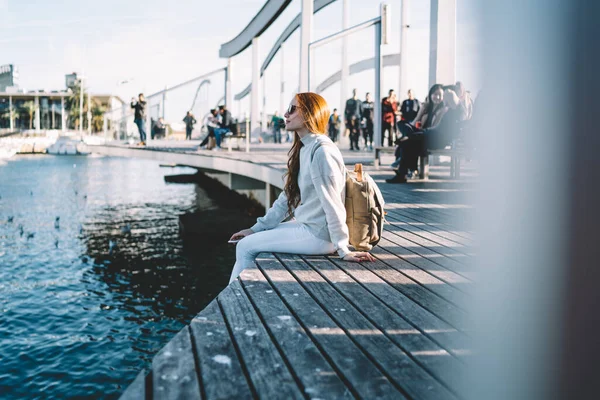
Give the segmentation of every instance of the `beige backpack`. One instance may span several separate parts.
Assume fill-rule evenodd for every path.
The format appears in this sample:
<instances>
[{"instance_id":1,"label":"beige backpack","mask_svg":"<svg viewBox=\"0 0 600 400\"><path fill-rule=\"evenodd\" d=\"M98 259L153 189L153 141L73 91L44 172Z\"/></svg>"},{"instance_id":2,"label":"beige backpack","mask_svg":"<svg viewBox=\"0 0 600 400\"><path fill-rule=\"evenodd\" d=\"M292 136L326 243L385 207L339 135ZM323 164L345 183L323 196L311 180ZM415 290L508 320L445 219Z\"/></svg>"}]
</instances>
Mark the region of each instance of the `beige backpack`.
<instances>
[{"instance_id":1,"label":"beige backpack","mask_svg":"<svg viewBox=\"0 0 600 400\"><path fill-rule=\"evenodd\" d=\"M349 171L344 167L346 180L345 197L346 221L349 232L349 242L356 250L365 251L370 250L380 241L385 220L384 201L383 197L377 185L367 172L363 172L362 164L355 164L355 171ZM311 162L316 149L321 146L318 143L312 151Z\"/></svg>"}]
</instances>

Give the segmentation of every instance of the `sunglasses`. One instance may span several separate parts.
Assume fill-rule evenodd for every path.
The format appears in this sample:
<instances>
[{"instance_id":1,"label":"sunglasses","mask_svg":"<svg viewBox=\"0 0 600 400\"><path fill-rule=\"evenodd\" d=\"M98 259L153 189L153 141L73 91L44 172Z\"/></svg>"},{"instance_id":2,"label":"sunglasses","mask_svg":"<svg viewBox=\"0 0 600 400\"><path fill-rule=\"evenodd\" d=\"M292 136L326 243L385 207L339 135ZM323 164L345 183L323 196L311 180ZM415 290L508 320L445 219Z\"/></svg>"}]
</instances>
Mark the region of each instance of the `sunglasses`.
<instances>
[{"instance_id":1,"label":"sunglasses","mask_svg":"<svg viewBox=\"0 0 600 400\"><path fill-rule=\"evenodd\" d=\"M287 114L290 115L291 115L296 111L297 107L298 106L293 105L289 105L288 109L287 110Z\"/></svg>"}]
</instances>

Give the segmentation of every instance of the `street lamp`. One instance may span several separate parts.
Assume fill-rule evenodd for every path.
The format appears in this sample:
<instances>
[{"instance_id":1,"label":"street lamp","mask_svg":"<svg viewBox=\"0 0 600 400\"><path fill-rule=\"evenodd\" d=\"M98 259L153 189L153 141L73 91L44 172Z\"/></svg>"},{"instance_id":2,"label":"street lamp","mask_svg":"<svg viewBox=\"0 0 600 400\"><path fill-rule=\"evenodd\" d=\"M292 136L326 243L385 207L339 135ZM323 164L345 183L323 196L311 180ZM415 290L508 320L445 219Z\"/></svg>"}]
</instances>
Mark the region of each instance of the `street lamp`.
<instances>
[{"instance_id":1,"label":"street lamp","mask_svg":"<svg viewBox=\"0 0 600 400\"><path fill-rule=\"evenodd\" d=\"M79 130L80 136L82 136L83 118L83 98L84 92L83 94L84 88L84 75L82 70L82 74L79 80L80 80L80 98L79 119Z\"/></svg>"},{"instance_id":2,"label":"street lamp","mask_svg":"<svg viewBox=\"0 0 600 400\"><path fill-rule=\"evenodd\" d=\"M117 82L114 88L110 94L108 103L109 107L109 111L104 114L104 123L105 143L108 139L108 126L107 115L110 115L111 125L113 125L115 120L114 115L113 102L112 104L113 99L113 95L116 91L118 87L129 83L133 81L133 78L129 78Z\"/></svg>"}]
</instances>

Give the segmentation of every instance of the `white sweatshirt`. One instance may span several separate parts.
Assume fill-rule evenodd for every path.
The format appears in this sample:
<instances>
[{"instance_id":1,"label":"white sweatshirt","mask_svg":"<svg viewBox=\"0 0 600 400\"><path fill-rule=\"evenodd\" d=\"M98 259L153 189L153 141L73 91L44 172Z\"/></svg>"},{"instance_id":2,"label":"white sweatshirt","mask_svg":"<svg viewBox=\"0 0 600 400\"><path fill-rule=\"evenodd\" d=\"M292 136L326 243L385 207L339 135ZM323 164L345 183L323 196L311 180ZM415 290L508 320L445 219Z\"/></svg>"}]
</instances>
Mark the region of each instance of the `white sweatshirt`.
<instances>
[{"instance_id":1,"label":"white sweatshirt","mask_svg":"<svg viewBox=\"0 0 600 400\"><path fill-rule=\"evenodd\" d=\"M295 220L305 225L313 235L334 244L334 247L341 258L350 253L348 246L349 234L346 222L346 212L344 204L345 190L345 169L343 159L339 150L326 135L316 134L310 134L301 139L303 146L300 151L300 169L298 179L301 197L301 201L299 205L294 211ZM258 218L256 224L250 228L256 232L275 228L287 216L287 196L283 191L263 218ZM315 152L312 160L313 149L318 142L329 142L328 144L322 143Z\"/></svg>"}]
</instances>

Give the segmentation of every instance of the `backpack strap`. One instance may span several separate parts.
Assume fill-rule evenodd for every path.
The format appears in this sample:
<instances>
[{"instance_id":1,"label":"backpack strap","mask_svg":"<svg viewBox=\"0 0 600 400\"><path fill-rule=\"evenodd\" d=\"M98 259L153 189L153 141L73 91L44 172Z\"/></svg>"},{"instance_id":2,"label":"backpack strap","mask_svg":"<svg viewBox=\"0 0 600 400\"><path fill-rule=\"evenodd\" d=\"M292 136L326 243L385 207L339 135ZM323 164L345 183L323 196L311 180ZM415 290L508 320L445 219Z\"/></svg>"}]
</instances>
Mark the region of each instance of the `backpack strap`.
<instances>
[{"instance_id":1,"label":"backpack strap","mask_svg":"<svg viewBox=\"0 0 600 400\"><path fill-rule=\"evenodd\" d=\"M337 147L334 143L329 141L330 140L322 140L324 141L317 140L317 142L313 148L311 152L311 158L310 156L311 163L312 163L314 156L317 150L322 146L324 146L324 145Z\"/></svg>"},{"instance_id":2,"label":"backpack strap","mask_svg":"<svg viewBox=\"0 0 600 400\"><path fill-rule=\"evenodd\" d=\"M312 163L313 159L316 152L320 147L325 145L329 146L333 146L337 148L334 143L329 141L330 140L325 140L323 141L317 141L311 152L310 160L312 165ZM344 176L344 180L346 177L347 169L346 169L342 158L342 162L341 169Z\"/></svg>"}]
</instances>

